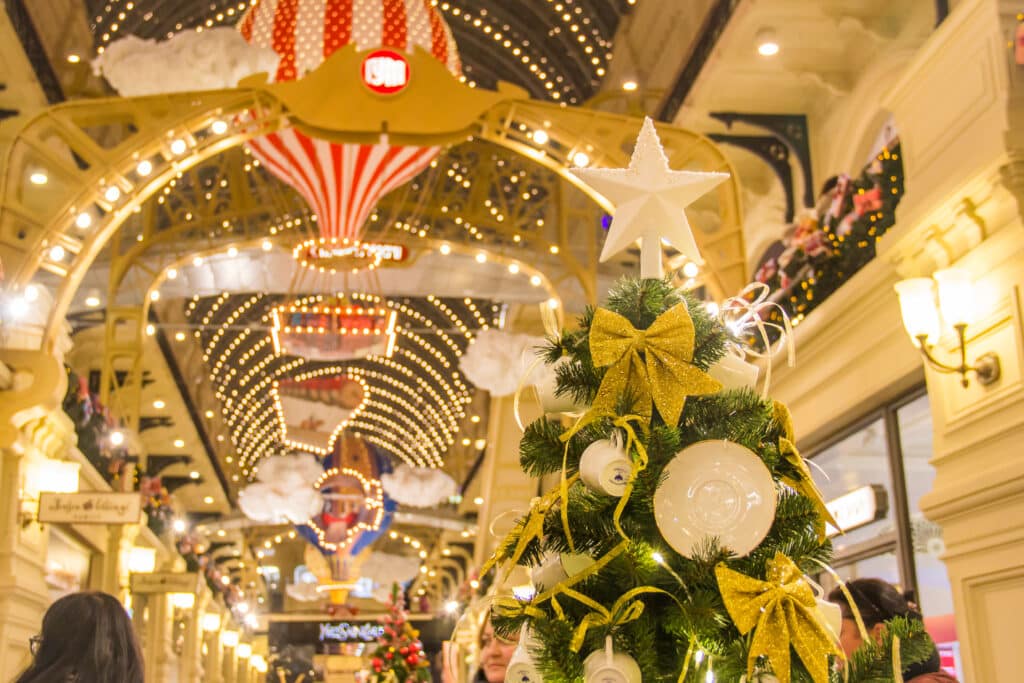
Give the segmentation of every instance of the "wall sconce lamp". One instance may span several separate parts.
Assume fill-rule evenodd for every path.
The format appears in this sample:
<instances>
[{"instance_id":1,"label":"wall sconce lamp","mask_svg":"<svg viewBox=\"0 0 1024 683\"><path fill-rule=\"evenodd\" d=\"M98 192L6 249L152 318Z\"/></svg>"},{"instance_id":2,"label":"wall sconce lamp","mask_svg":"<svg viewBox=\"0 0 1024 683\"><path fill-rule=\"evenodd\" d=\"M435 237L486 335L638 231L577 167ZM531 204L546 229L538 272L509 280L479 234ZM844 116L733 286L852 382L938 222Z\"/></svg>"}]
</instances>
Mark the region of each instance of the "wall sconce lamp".
<instances>
[{"instance_id":1,"label":"wall sconce lamp","mask_svg":"<svg viewBox=\"0 0 1024 683\"><path fill-rule=\"evenodd\" d=\"M41 493L76 493L79 489L79 475L80 465L73 462L43 458L31 458L26 463L21 495L21 519L23 527L27 527L38 518L38 506Z\"/></svg>"},{"instance_id":2,"label":"wall sconce lamp","mask_svg":"<svg viewBox=\"0 0 1024 683\"><path fill-rule=\"evenodd\" d=\"M186 610L192 609L195 605L196 597L195 593L170 593L170 602L175 609Z\"/></svg>"},{"instance_id":3,"label":"wall sconce lamp","mask_svg":"<svg viewBox=\"0 0 1024 683\"><path fill-rule=\"evenodd\" d=\"M969 386L968 374L974 372L980 385L987 386L998 380L1001 372L1000 360L997 354L991 352L980 355L971 366L967 362L967 345L965 331L973 319L973 288L968 271L957 269L949 269L936 272L932 278L912 278L896 283L895 288L899 299L903 321L909 335L921 352L927 363L938 372L961 375L961 386ZM932 350L942 331L942 322L955 331L959 344L960 364L955 366L940 362L934 355ZM938 292L938 306L936 302L936 283Z\"/></svg>"},{"instance_id":4,"label":"wall sconce lamp","mask_svg":"<svg viewBox=\"0 0 1024 683\"><path fill-rule=\"evenodd\" d=\"M204 632L211 633L218 631L221 626L221 618L219 614L215 613L203 613L201 620L201 627Z\"/></svg>"}]
</instances>

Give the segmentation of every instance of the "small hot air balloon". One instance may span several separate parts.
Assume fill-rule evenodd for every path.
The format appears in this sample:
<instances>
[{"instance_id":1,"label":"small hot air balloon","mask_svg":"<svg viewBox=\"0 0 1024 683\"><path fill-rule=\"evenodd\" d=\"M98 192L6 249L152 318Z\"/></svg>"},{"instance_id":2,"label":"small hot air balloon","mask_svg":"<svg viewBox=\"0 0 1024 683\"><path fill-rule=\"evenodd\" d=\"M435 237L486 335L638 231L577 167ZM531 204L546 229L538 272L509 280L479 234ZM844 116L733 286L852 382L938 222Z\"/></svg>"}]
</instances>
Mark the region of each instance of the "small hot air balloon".
<instances>
[{"instance_id":1,"label":"small hot air balloon","mask_svg":"<svg viewBox=\"0 0 1024 683\"><path fill-rule=\"evenodd\" d=\"M461 67L452 33L430 0L259 0L242 18L237 28L249 43L271 48L281 56L275 78L276 82L294 80L315 69L335 51L353 42L360 51L379 48L410 52L417 46L427 50L454 75L459 75ZM328 240L359 239L362 227L380 197L412 179L438 155L439 147L339 144L308 137L292 127L248 141L247 146L268 170L298 191L316 213L321 237ZM386 68L376 76L386 86L389 75Z\"/></svg>"}]
</instances>

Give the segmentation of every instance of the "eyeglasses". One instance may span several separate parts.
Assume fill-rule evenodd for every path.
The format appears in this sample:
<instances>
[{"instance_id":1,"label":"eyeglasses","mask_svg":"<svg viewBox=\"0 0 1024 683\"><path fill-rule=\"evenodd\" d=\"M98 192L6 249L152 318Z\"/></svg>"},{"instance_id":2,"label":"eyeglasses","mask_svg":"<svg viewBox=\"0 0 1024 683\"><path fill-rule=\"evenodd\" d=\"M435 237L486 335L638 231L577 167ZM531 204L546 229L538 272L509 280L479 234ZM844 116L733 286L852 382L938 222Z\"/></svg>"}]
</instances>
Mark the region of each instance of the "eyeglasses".
<instances>
[{"instance_id":1,"label":"eyeglasses","mask_svg":"<svg viewBox=\"0 0 1024 683\"><path fill-rule=\"evenodd\" d=\"M43 640L41 635L34 635L29 638L29 648L30 652L33 656L37 655L40 648Z\"/></svg>"}]
</instances>

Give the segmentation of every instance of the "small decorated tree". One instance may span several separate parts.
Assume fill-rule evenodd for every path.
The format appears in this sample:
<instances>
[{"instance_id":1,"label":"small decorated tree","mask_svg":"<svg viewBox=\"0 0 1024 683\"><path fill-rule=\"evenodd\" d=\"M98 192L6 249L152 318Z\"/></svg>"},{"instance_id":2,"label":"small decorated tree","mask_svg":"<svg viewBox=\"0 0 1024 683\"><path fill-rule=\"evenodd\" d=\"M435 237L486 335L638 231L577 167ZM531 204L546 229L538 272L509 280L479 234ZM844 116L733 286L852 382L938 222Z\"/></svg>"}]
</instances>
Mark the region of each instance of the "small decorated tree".
<instances>
[{"instance_id":1,"label":"small decorated tree","mask_svg":"<svg viewBox=\"0 0 1024 683\"><path fill-rule=\"evenodd\" d=\"M407 613L404 606L404 597L399 585L395 582L392 586L388 609L388 613L380 619L384 629L378 640L378 646L372 654L371 664L373 672L369 680L375 683L408 683L431 680L429 659L424 654L422 644L418 639L419 633L407 622Z\"/></svg>"}]
</instances>

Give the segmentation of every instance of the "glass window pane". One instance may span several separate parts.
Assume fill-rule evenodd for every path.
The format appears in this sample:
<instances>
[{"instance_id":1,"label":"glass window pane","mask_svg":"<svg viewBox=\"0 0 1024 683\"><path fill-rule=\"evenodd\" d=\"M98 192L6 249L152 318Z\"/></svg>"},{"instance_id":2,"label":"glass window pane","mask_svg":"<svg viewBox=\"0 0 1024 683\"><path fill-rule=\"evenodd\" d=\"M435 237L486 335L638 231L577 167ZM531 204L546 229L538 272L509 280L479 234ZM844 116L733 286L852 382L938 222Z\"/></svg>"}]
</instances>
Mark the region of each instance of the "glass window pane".
<instances>
[{"instance_id":1,"label":"glass window pane","mask_svg":"<svg viewBox=\"0 0 1024 683\"><path fill-rule=\"evenodd\" d=\"M867 486L876 485L884 491L887 504L885 515L880 519L832 538L836 559L840 560L844 550L863 542L875 540L888 534L895 534L894 500L884 421L878 419L842 440L823 450L813 457L811 468L815 481L819 487L826 502Z\"/></svg>"},{"instance_id":2,"label":"glass window pane","mask_svg":"<svg viewBox=\"0 0 1024 683\"><path fill-rule=\"evenodd\" d=\"M938 644L948 670L955 671L959 653L953 611L952 592L945 566L940 558L945 549L940 527L924 517L919 506L920 498L932 489L936 472L930 463L933 453L933 430L929 403L926 394L898 409L897 414L904 470L908 493L908 506L911 522L919 605L925 618L926 628Z\"/></svg>"}]
</instances>

